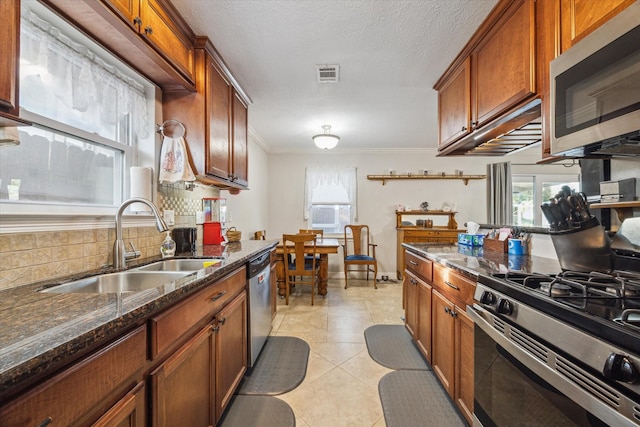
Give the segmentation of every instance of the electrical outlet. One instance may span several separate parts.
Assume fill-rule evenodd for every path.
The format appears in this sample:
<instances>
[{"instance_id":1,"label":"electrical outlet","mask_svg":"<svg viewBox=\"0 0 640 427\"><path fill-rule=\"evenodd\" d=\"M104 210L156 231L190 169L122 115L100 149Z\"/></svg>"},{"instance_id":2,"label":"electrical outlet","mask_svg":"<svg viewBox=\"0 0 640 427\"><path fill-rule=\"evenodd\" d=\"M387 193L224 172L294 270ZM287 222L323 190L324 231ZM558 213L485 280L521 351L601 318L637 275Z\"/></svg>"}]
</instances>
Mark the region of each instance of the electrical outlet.
<instances>
[{"instance_id":1,"label":"electrical outlet","mask_svg":"<svg viewBox=\"0 0 640 427\"><path fill-rule=\"evenodd\" d=\"M204 212L202 211L196 211L195 216L195 223L198 224L203 224L204 222Z\"/></svg>"},{"instance_id":2,"label":"electrical outlet","mask_svg":"<svg viewBox=\"0 0 640 427\"><path fill-rule=\"evenodd\" d=\"M175 225L175 211L173 210L164 210L163 213L163 218L165 222L168 226L172 226Z\"/></svg>"}]
</instances>

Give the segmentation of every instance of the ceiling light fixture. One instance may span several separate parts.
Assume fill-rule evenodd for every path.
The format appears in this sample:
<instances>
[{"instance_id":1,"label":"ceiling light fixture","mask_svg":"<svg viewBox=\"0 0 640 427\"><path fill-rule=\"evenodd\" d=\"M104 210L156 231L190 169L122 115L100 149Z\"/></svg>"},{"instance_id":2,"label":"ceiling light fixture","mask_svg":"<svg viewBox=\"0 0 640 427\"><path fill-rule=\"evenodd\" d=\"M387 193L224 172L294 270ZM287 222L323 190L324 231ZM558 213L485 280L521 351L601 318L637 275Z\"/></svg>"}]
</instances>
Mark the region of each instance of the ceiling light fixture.
<instances>
[{"instance_id":1,"label":"ceiling light fixture","mask_svg":"<svg viewBox=\"0 0 640 427\"><path fill-rule=\"evenodd\" d=\"M341 137L329 133L331 128L331 125L323 125L322 127L325 133L314 135L312 138L314 142L317 147L325 150L334 148L338 143Z\"/></svg>"}]
</instances>

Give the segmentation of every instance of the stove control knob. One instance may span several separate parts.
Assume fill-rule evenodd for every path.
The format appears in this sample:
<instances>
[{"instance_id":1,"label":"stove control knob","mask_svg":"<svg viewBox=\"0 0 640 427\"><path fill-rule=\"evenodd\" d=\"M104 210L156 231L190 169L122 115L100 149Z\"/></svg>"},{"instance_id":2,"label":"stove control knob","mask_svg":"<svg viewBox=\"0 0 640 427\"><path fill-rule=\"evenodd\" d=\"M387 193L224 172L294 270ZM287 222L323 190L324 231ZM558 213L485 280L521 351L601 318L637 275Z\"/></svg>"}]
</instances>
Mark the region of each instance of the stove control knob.
<instances>
[{"instance_id":1,"label":"stove control knob","mask_svg":"<svg viewBox=\"0 0 640 427\"><path fill-rule=\"evenodd\" d=\"M497 308L497 312L501 314L504 314L509 315L513 313L513 305L509 300L501 298L498 302Z\"/></svg>"},{"instance_id":2,"label":"stove control knob","mask_svg":"<svg viewBox=\"0 0 640 427\"><path fill-rule=\"evenodd\" d=\"M483 304L491 305L495 304L496 300L495 296L492 292L488 291L483 291L482 296L481 294L480 302Z\"/></svg>"},{"instance_id":3,"label":"stove control knob","mask_svg":"<svg viewBox=\"0 0 640 427\"><path fill-rule=\"evenodd\" d=\"M608 379L630 383L635 383L640 377L637 369L629 358L621 354L611 353L605 363L603 370L603 375Z\"/></svg>"}]
</instances>

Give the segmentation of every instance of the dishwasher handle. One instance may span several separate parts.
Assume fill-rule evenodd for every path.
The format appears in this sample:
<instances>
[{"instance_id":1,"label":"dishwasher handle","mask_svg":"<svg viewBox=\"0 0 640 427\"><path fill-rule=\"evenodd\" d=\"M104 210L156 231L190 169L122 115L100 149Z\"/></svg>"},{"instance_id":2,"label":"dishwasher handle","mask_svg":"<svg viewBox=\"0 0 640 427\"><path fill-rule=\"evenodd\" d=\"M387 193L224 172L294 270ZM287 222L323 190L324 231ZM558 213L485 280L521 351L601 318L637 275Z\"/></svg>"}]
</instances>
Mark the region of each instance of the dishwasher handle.
<instances>
[{"instance_id":1,"label":"dishwasher handle","mask_svg":"<svg viewBox=\"0 0 640 427\"><path fill-rule=\"evenodd\" d=\"M270 266L270 251L265 251L265 252L254 258L249 261L248 266L248 277L249 279L254 277L261 273L266 267Z\"/></svg>"}]
</instances>

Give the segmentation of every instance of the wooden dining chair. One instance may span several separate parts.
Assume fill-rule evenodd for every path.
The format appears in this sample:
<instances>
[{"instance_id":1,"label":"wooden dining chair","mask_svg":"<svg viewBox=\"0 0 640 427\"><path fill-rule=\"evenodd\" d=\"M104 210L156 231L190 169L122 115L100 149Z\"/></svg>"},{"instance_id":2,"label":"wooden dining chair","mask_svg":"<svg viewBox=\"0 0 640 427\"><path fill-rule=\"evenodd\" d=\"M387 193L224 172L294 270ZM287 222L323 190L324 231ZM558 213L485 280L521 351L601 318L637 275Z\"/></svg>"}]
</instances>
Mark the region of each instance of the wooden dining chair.
<instances>
[{"instance_id":1,"label":"wooden dining chair","mask_svg":"<svg viewBox=\"0 0 640 427\"><path fill-rule=\"evenodd\" d=\"M315 235L318 239L322 239L323 237L324 230L320 229L299 229L299 234L311 234ZM313 257L310 255L305 255L305 258L306 262L310 262ZM320 255L316 255L316 263L320 263Z\"/></svg>"},{"instance_id":2,"label":"wooden dining chair","mask_svg":"<svg viewBox=\"0 0 640 427\"><path fill-rule=\"evenodd\" d=\"M342 244L344 261L345 289L348 287L348 275L349 271L366 271L367 282L369 279L369 272L374 272L374 286L377 290L376 277L377 279L377 262L375 252L376 244L371 243L371 239L368 225L346 225L344 229L344 243ZM363 265L366 268L362 269Z\"/></svg>"},{"instance_id":3,"label":"wooden dining chair","mask_svg":"<svg viewBox=\"0 0 640 427\"><path fill-rule=\"evenodd\" d=\"M292 285L307 285L311 286L311 305L314 305L314 299L315 289L319 284L319 262L316 262L316 235L312 234L283 234L283 243L285 274L285 303L289 305L289 296ZM309 252L312 257L310 262L306 262L304 255Z\"/></svg>"}]
</instances>

